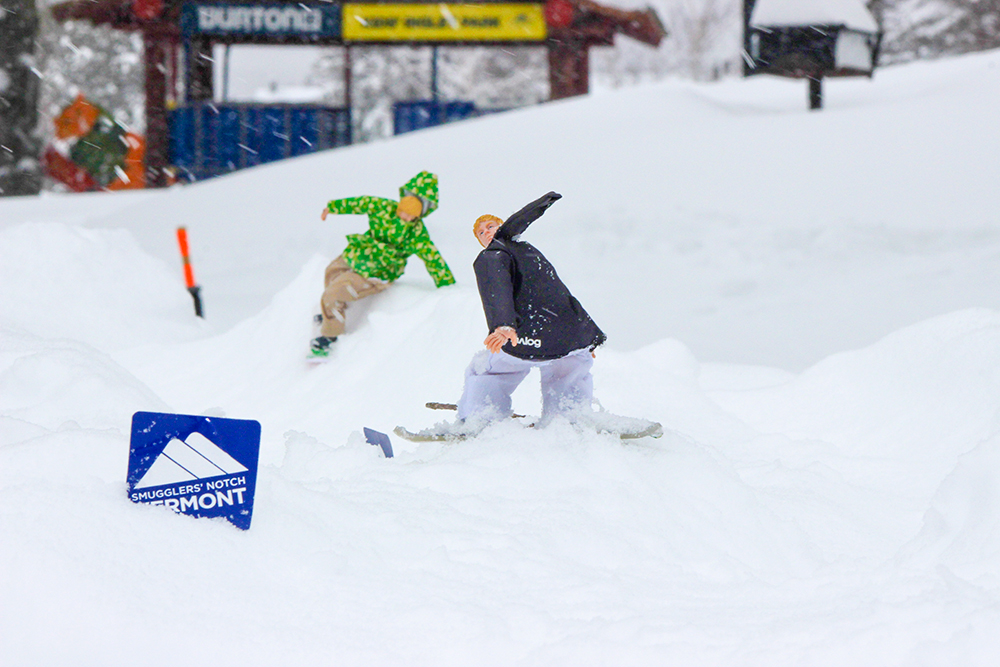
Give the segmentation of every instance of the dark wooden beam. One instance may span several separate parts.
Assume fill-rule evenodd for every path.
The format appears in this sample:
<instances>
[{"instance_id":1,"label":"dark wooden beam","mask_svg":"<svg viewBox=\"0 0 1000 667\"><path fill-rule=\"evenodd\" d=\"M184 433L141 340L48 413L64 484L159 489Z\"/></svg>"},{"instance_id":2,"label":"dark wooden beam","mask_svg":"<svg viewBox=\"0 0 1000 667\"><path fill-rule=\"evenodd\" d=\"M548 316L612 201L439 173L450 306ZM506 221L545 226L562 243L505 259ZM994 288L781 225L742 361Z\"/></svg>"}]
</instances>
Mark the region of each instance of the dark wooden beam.
<instances>
[{"instance_id":1,"label":"dark wooden beam","mask_svg":"<svg viewBox=\"0 0 1000 667\"><path fill-rule=\"evenodd\" d=\"M108 25L116 29L129 30L138 30L141 25L132 10L132 0L89 0L85 1L73 0L50 6L51 15L58 21L77 20L87 20L96 25Z\"/></svg>"},{"instance_id":2,"label":"dark wooden beam","mask_svg":"<svg viewBox=\"0 0 1000 667\"><path fill-rule=\"evenodd\" d=\"M187 82L187 90L186 99L193 102L198 101L209 101L213 99L213 76L212 43L208 38L196 36L191 38L188 43L189 47L187 54L188 62L187 67L190 78Z\"/></svg>"},{"instance_id":3,"label":"dark wooden beam","mask_svg":"<svg viewBox=\"0 0 1000 667\"><path fill-rule=\"evenodd\" d=\"M556 100L579 95L586 95L589 91L589 55L588 44L581 40L569 40L563 41L549 40L548 45L549 74L550 82L550 99Z\"/></svg>"},{"instance_id":4,"label":"dark wooden beam","mask_svg":"<svg viewBox=\"0 0 1000 667\"><path fill-rule=\"evenodd\" d=\"M170 64L171 54L176 47L173 41L154 30L143 32L144 46L145 78L146 153L145 157L146 179L147 187L165 187L168 183L168 175L166 170L170 163L169 148L169 120L166 106L167 94L167 75Z\"/></svg>"}]
</instances>

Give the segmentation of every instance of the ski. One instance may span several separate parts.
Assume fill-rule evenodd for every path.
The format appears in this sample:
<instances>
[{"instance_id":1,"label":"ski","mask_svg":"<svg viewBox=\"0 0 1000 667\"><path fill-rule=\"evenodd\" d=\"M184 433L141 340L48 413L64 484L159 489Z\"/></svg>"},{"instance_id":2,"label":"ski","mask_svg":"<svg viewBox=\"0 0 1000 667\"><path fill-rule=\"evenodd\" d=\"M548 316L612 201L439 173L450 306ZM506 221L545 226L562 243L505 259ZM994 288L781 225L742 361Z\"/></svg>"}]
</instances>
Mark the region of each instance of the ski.
<instances>
[{"instance_id":1,"label":"ski","mask_svg":"<svg viewBox=\"0 0 1000 667\"><path fill-rule=\"evenodd\" d=\"M424 404L426 408L437 410L444 410L457 411L457 404L437 402L429 402ZM510 417L516 419L525 417L525 415L514 413Z\"/></svg>"},{"instance_id":2,"label":"ski","mask_svg":"<svg viewBox=\"0 0 1000 667\"><path fill-rule=\"evenodd\" d=\"M414 442L461 441L471 437L467 434L463 434L439 432L431 432L427 431L413 432L402 426L396 426L393 431L398 436L409 441Z\"/></svg>"},{"instance_id":3,"label":"ski","mask_svg":"<svg viewBox=\"0 0 1000 667\"><path fill-rule=\"evenodd\" d=\"M623 440L629 440L645 438L661 438L664 432L662 425L657 422L639 418L627 417L607 412L599 412L578 414L575 419L575 424L586 429L591 429L599 433L606 433L616 435ZM402 426L398 426L393 430L397 436L413 442L460 441L473 437L477 433L464 433L460 431L435 431L428 429L414 432ZM437 402L427 402L424 407L437 410L457 410L456 404ZM523 418L524 415L513 414L512 418Z\"/></svg>"},{"instance_id":4,"label":"ski","mask_svg":"<svg viewBox=\"0 0 1000 667\"><path fill-rule=\"evenodd\" d=\"M621 432L617 434L622 440L637 439L647 437L654 438L660 438L663 434L663 429L662 425L656 422L650 422L648 426L642 429L629 432Z\"/></svg>"},{"instance_id":5,"label":"ski","mask_svg":"<svg viewBox=\"0 0 1000 667\"><path fill-rule=\"evenodd\" d=\"M644 438L661 438L664 432L662 425L657 422L640 418L628 417L604 411L576 414L573 423L582 427L592 429L597 432L617 435L621 440L628 440Z\"/></svg>"},{"instance_id":6,"label":"ski","mask_svg":"<svg viewBox=\"0 0 1000 667\"><path fill-rule=\"evenodd\" d=\"M397 436L412 442L437 442L441 441L452 442L458 442L474 436L470 434L423 431L413 432L402 426L396 426L393 431ZM647 437L656 439L663 436L663 426L656 422L649 422L646 426L634 430L618 431L610 429L594 429L598 432L616 435L622 440L642 439Z\"/></svg>"}]
</instances>

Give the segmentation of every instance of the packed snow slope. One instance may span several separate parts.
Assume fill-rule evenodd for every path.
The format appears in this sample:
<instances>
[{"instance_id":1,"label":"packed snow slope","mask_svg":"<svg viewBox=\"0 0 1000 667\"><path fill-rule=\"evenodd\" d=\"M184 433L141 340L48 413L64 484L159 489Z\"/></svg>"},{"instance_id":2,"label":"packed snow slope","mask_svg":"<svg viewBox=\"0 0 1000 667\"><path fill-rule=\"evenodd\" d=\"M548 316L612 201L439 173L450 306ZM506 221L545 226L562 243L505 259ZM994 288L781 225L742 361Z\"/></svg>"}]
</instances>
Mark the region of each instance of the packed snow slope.
<instances>
[{"instance_id":1,"label":"packed snow slope","mask_svg":"<svg viewBox=\"0 0 1000 667\"><path fill-rule=\"evenodd\" d=\"M993 665L1000 650L1000 345L1000 124L1000 53L881 70L874 81L827 81L825 111L807 113L804 83L761 78L708 85L674 82L556 103L277 164L194 185L159 191L0 200L0 665L769 665ZM550 189L565 195L527 233L610 337L595 363L596 395L605 410L659 420L665 437L628 443L560 423L535 431L507 421L460 445L394 443L398 456L386 460L360 436L361 428L424 427L442 418L421 405L458 398L463 368L487 334L470 265L477 251L470 224L482 212L506 215ZM139 409L254 419L262 424L261 465L251 530L131 503L124 492L131 417ZM326 264L365 219L318 216L327 199L364 194L389 195L421 168L441 174L441 206L427 224L459 283L437 291L416 258L394 287L349 311L350 325L327 365L307 367L304 357ZM177 225L187 226L207 317L198 321L184 287L173 234ZM537 374L515 394L515 410L538 414Z\"/></svg>"}]
</instances>

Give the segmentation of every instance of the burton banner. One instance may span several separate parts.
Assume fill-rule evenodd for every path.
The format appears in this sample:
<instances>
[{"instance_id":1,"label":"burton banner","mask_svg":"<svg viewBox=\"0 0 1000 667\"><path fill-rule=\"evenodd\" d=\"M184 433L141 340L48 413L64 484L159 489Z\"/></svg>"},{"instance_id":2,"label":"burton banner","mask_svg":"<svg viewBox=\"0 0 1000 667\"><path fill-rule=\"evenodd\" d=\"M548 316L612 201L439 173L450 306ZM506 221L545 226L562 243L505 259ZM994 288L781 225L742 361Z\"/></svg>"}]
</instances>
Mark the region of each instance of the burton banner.
<instances>
[{"instance_id":1,"label":"burton banner","mask_svg":"<svg viewBox=\"0 0 1000 667\"><path fill-rule=\"evenodd\" d=\"M340 22L341 13L338 5L330 3L300 2L292 4L261 3L196 2L182 4L180 17L181 33L187 37L198 35L232 38L243 38L254 37L279 39L283 38L316 39L326 38L339 39L341 27Z\"/></svg>"}]
</instances>

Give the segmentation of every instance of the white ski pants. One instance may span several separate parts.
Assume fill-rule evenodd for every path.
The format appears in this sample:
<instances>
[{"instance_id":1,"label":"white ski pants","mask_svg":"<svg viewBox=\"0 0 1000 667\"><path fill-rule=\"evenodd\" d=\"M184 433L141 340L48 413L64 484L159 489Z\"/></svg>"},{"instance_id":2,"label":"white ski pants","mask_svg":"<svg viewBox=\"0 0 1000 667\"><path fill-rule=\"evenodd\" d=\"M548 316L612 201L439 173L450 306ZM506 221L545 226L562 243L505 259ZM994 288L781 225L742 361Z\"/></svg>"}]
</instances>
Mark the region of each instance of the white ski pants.
<instances>
[{"instance_id":1,"label":"white ski pants","mask_svg":"<svg viewBox=\"0 0 1000 667\"><path fill-rule=\"evenodd\" d=\"M458 403L458 419L465 420L472 418L488 420L507 417L512 414L511 395L533 368L539 368L541 377L542 411L540 424L545 424L558 414L582 408L590 409L593 395L593 378L591 372L593 357L589 349L580 349L553 360L527 360L512 356L502 351L494 354L484 350L475 355L466 370L463 394Z\"/></svg>"}]
</instances>

